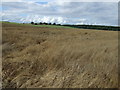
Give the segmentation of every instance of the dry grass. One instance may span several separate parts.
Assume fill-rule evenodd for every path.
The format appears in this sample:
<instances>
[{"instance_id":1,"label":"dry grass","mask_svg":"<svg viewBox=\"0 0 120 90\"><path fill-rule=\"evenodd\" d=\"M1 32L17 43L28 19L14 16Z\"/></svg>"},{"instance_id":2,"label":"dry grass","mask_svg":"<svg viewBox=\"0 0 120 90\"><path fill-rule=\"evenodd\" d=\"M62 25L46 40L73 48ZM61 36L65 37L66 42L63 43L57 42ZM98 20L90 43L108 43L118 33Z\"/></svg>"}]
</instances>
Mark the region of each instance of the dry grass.
<instances>
[{"instance_id":1,"label":"dry grass","mask_svg":"<svg viewBox=\"0 0 120 90\"><path fill-rule=\"evenodd\" d=\"M118 86L118 67L118 61L117 63L118 57L118 32L116 31L106 31L90 30L59 28L50 28L40 27L22 26L10 24L3 24L3 79L3 87L17 87L21 88L25 87L29 88L31 87L38 88L42 87L57 88L68 88L66 87L75 88L98 88L96 87L103 88L114 88Z\"/></svg>"}]
</instances>

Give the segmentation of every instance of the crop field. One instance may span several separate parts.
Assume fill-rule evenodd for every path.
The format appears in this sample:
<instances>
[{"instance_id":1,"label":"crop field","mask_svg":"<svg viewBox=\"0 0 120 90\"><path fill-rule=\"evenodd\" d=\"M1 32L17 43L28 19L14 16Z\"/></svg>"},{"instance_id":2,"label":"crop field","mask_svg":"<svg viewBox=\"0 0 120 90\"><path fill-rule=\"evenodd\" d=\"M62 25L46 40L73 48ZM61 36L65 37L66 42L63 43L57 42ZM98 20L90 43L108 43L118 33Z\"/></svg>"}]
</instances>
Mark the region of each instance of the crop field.
<instances>
[{"instance_id":1,"label":"crop field","mask_svg":"<svg viewBox=\"0 0 120 90\"><path fill-rule=\"evenodd\" d=\"M118 31L111 31L95 30L71 28L57 27L58 26L50 27L42 26L22 25L11 23L2 23L2 72L3 84L3 88L15 87L20 88L117 88L118 86Z\"/></svg>"}]
</instances>

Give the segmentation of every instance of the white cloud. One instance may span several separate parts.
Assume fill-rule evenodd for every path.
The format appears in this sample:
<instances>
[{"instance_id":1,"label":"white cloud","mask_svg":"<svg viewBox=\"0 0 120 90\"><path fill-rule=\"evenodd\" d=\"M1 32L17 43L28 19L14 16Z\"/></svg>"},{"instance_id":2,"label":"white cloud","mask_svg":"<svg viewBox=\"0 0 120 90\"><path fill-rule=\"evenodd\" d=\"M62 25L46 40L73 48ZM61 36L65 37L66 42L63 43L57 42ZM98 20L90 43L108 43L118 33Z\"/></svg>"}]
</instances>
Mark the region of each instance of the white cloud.
<instances>
[{"instance_id":1,"label":"white cloud","mask_svg":"<svg viewBox=\"0 0 120 90\"><path fill-rule=\"evenodd\" d=\"M103 3L86 2L71 2L72 0L68 2L62 2L59 0L58 0L55 2L49 2L44 4L33 2L33 0L31 0L27 2L3 2L3 10L2 14L3 20L17 21L18 20L20 22L32 22L30 21L39 22L50 22L54 23L54 22L58 23L62 23L62 24L66 23L77 24L84 24L82 23L92 24L96 22L97 24L101 23L109 25L113 25L117 24L117 18L118 12L117 3L103 2ZM28 0L23 0L26 1Z\"/></svg>"},{"instance_id":2,"label":"white cloud","mask_svg":"<svg viewBox=\"0 0 120 90\"><path fill-rule=\"evenodd\" d=\"M23 22L33 22L31 21L39 23L40 22L52 23L56 22L55 23L63 24L67 21L62 17L56 17L46 16L42 16L44 17L37 15L33 15L35 16L28 16L25 18L21 18L20 21Z\"/></svg>"}]
</instances>

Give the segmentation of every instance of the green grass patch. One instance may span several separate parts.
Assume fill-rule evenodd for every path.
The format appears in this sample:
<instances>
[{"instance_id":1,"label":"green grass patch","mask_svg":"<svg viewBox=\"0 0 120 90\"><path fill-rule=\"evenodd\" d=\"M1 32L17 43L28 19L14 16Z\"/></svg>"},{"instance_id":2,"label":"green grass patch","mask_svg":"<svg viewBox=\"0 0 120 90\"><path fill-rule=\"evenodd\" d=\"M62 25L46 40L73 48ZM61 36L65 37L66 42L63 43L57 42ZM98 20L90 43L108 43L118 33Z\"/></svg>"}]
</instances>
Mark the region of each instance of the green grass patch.
<instances>
[{"instance_id":1,"label":"green grass patch","mask_svg":"<svg viewBox=\"0 0 120 90\"><path fill-rule=\"evenodd\" d=\"M31 26L39 27L43 27L56 28L75 28L73 27L65 26L53 25L33 25Z\"/></svg>"},{"instance_id":2,"label":"green grass patch","mask_svg":"<svg viewBox=\"0 0 120 90\"><path fill-rule=\"evenodd\" d=\"M24 26L33 26L30 24L26 24L13 22L7 22L1 21L0 23L5 24L11 24Z\"/></svg>"},{"instance_id":3,"label":"green grass patch","mask_svg":"<svg viewBox=\"0 0 120 90\"><path fill-rule=\"evenodd\" d=\"M20 24L22 23L10 22L0 21L0 23L5 23L10 24L8 23L13 24Z\"/></svg>"}]
</instances>

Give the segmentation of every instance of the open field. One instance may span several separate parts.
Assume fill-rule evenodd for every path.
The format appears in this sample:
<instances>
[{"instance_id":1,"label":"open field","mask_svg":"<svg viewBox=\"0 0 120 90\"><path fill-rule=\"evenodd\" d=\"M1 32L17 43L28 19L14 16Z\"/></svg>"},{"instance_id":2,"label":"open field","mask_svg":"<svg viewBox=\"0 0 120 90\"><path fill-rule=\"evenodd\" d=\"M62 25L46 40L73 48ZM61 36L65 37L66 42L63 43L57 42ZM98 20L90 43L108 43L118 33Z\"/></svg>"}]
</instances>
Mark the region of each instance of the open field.
<instances>
[{"instance_id":1,"label":"open field","mask_svg":"<svg viewBox=\"0 0 120 90\"><path fill-rule=\"evenodd\" d=\"M114 88L118 87L118 31L113 31L91 30L83 29L65 28L60 27L62 28L53 27L55 28L45 27L35 27L28 25L20 25L7 23L3 23L2 34L3 35L2 40L2 45L3 57L2 61L3 67L2 65L3 75L3 87L13 87L26 88L24 87L31 88L41 88L39 87L46 88L81 88Z\"/></svg>"}]
</instances>

